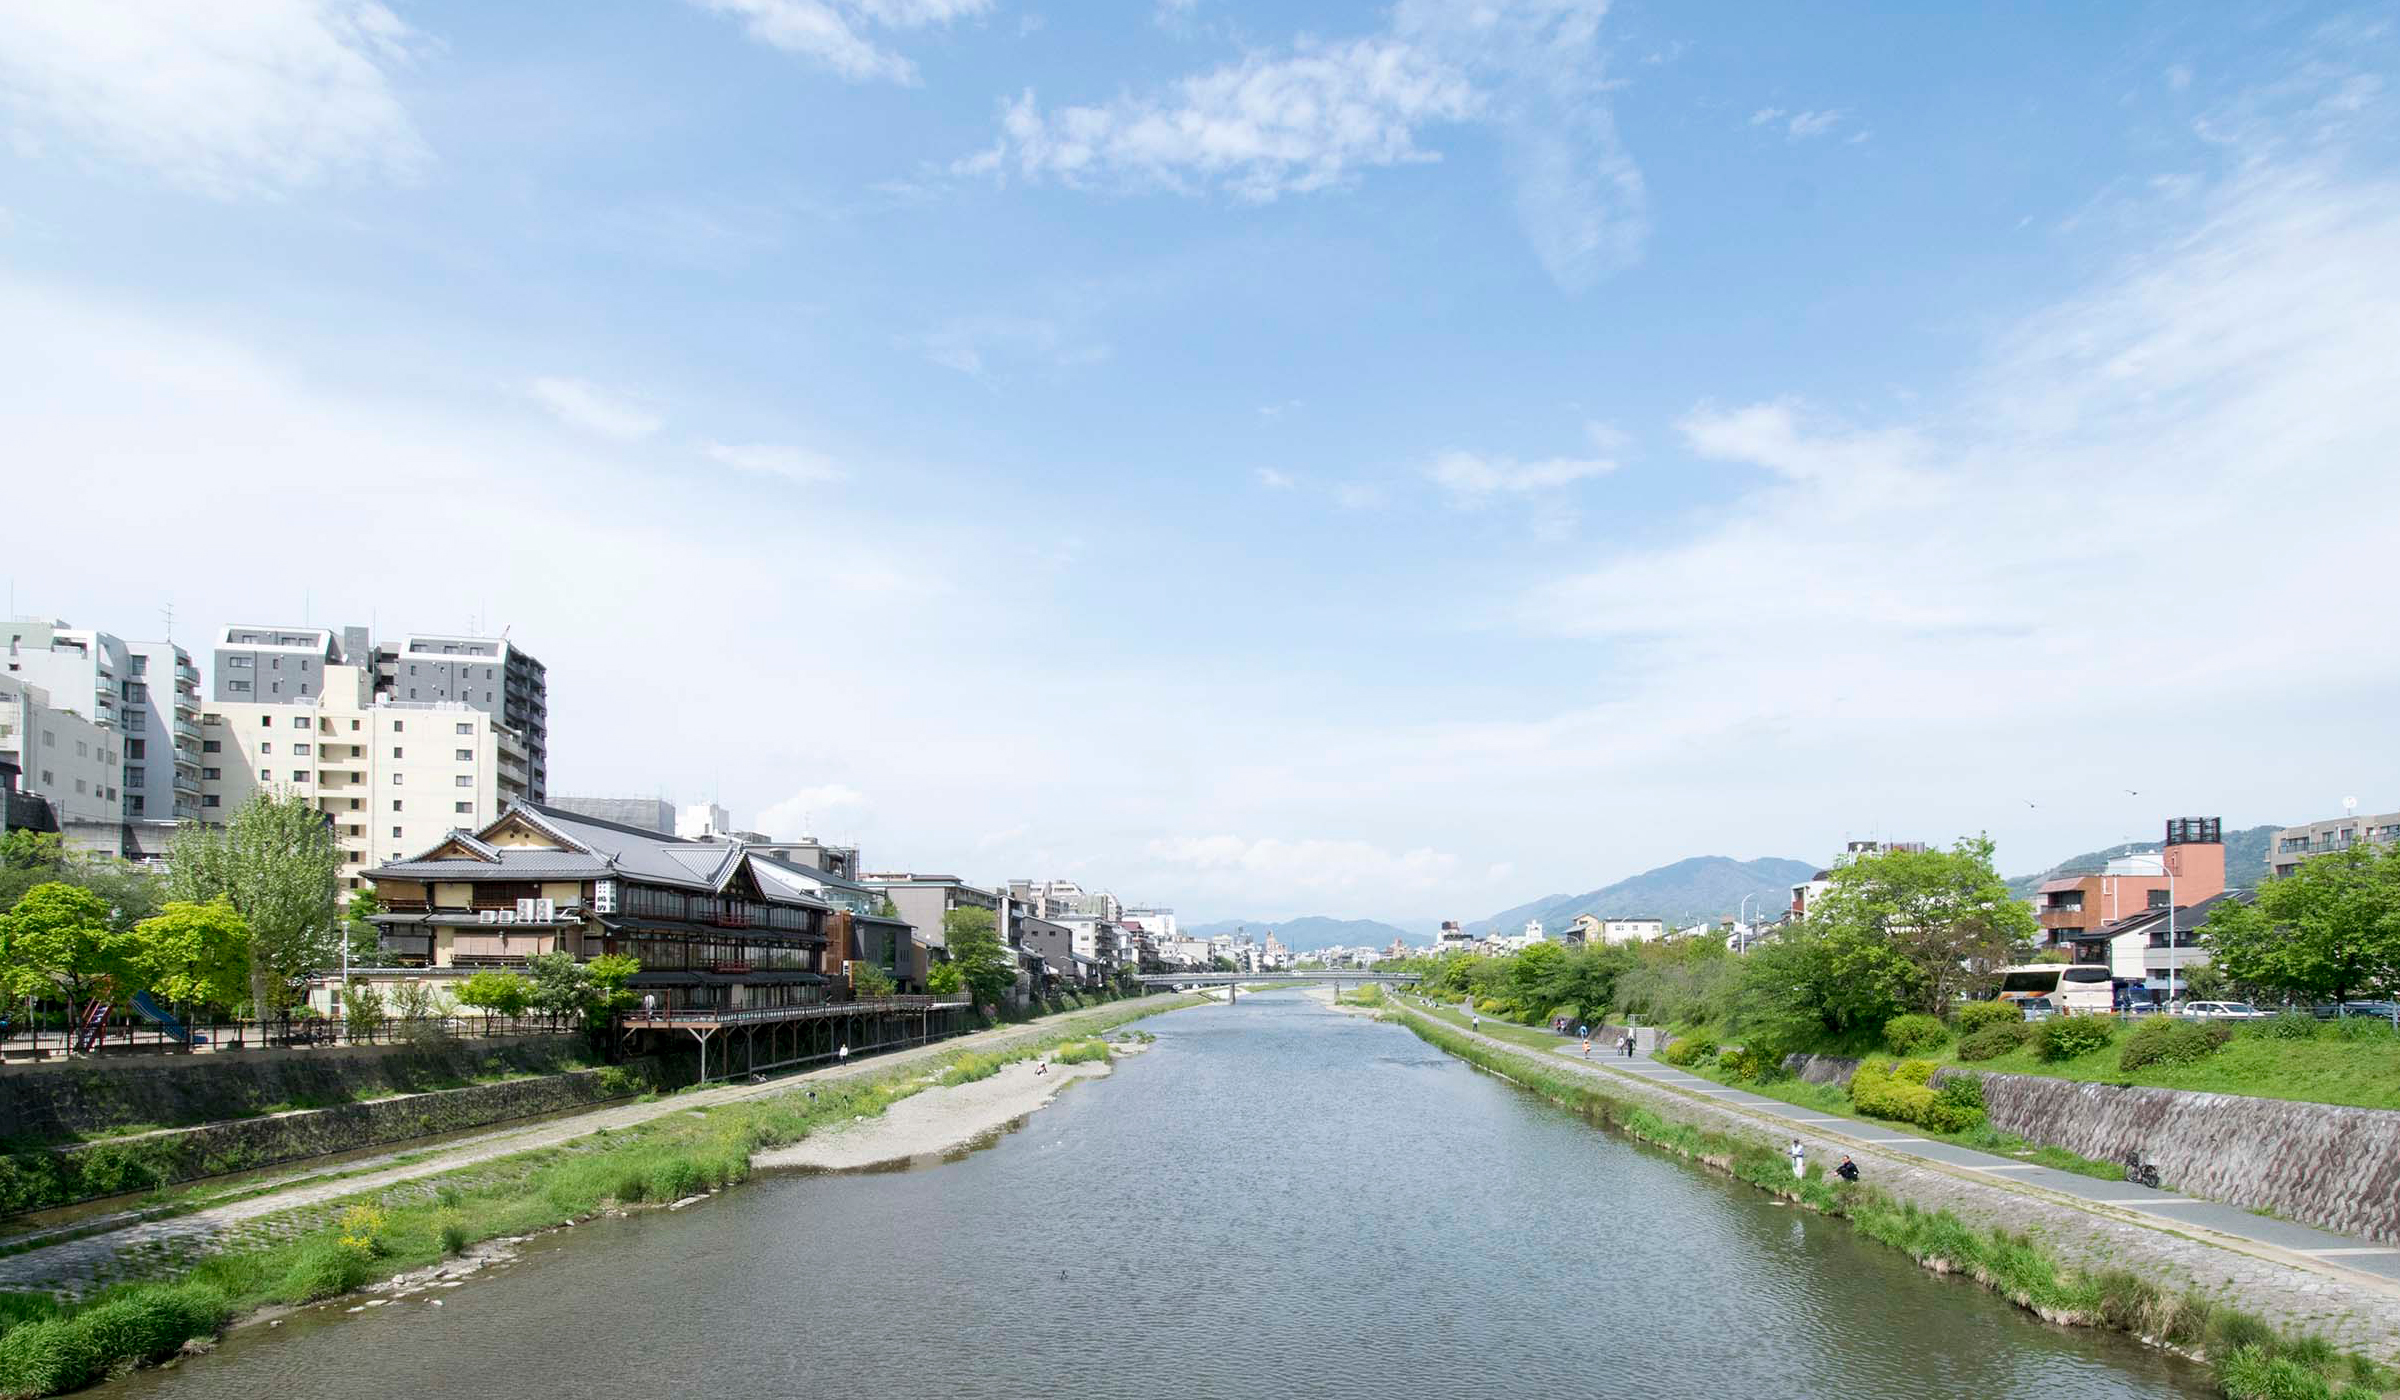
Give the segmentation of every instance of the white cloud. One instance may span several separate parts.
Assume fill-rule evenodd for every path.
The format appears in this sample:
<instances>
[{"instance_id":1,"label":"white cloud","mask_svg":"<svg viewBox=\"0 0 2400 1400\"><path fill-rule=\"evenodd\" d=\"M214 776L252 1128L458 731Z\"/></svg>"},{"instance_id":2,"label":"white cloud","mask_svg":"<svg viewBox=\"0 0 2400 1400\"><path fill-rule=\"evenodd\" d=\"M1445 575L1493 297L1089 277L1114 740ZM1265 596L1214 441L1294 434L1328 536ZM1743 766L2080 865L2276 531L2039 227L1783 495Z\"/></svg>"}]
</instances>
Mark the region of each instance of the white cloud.
<instances>
[{"instance_id":1,"label":"white cloud","mask_svg":"<svg viewBox=\"0 0 2400 1400\"><path fill-rule=\"evenodd\" d=\"M1545 269L1565 289L1577 291L1637 260L1648 231L1646 186L1619 143L1608 104L1598 32L1605 0L1509 0L1467 8L1426 0L1403 0L1385 32L1335 43L1301 37L1285 50L1259 50L1151 93L1122 95L1107 103L1043 109L1030 90L1003 105L998 143L953 165L953 174L1017 176L1081 187L1161 188L1192 194L1215 191L1253 202L1347 185L1369 170L1439 160L1430 137L1442 127L1478 123L1500 133L1520 223Z\"/></svg>"},{"instance_id":2,"label":"white cloud","mask_svg":"<svg viewBox=\"0 0 2400 1400\"><path fill-rule=\"evenodd\" d=\"M761 444L738 445L709 442L702 449L710 459L744 472L784 477L798 482L832 482L846 479L846 473L829 457L806 449L785 445Z\"/></svg>"},{"instance_id":3,"label":"white cloud","mask_svg":"<svg viewBox=\"0 0 2400 1400\"><path fill-rule=\"evenodd\" d=\"M1295 479L1286 473L1272 468L1262 467L1255 469L1255 476L1260 485L1271 490L1291 490L1296 484Z\"/></svg>"},{"instance_id":4,"label":"white cloud","mask_svg":"<svg viewBox=\"0 0 2400 1400\"><path fill-rule=\"evenodd\" d=\"M621 440L633 440L651 436L663 426L664 419L653 411L583 380L563 377L541 377L528 384L526 393L563 423L578 429Z\"/></svg>"},{"instance_id":5,"label":"white cloud","mask_svg":"<svg viewBox=\"0 0 2400 1400\"><path fill-rule=\"evenodd\" d=\"M758 42L817 61L852 81L916 82L917 72L912 61L869 38L870 31L918 29L985 14L992 8L992 0L690 0L703 9L740 18L747 33Z\"/></svg>"},{"instance_id":6,"label":"white cloud","mask_svg":"<svg viewBox=\"0 0 2400 1400\"><path fill-rule=\"evenodd\" d=\"M1161 97L1121 97L1106 106L1071 106L1044 113L1030 90L1003 108L1001 143L959 165L962 174L1012 169L1027 179L1053 179L1072 185L1112 182L1216 186L1253 202L1326 187L1352 178L1359 169L1437 159L1414 140L1422 124L1463 120L1475 110L1476 94L1463 76L1409 45L1383 38L1329 46L1302 45L1290 56L1251 55L1238 63L1182 80Z\"/></svg>"},{"instance_id":7,"label":"white cloud","mask_svg":"<svg viewBox=\"0 0 2400 1400\"><path fill-rule=\"evenodd\" d=\"M1193 873L1204 885L1238 887L1252 882L1274 890L1333 896L1421 896L1444 888L1453 882L1460 864L1456 856L1424 847L1397 852L1357 839L1249 839L1233 835L1158 839L1148 843L1147 855L1165 865Z\"/></svg>"},{"instance_id":8,"label":"white cloud","mask_svg":"<svg viewBox=\"0 0 2400 1400\"><path fill-rule=\"evenodd\" d=\"M867 802L865 794L845 784L829 783L803 788L785 799L761 808L755 828L778 839L787 840L819 834L821 822L830 814L864 807Z\"/></svg>"},{"instance_id":9,"label":"white cloud","mask_svg":"<svg viewBox=\"0 0 2400 1400\"><path fill-rule=\"evenodd\" d=\"M901 338L901 345L915 349L932 363L973 376L982 376L1001 362L1029 362L1057 369L1104 362L1112 352L1106 343L1083 335L1051 318L1035 316L986 315L955 318L921 334Z\"/></svg>"},{"instance_id":10,"label":"white cloud","mask_svg":"<svg viewBox=\"0 0 2400 1400\"><path fill-rule=\"evenodd\" d=\"M1612 457L1557 457L1530 461L1453 449L1437 456L1424 470L1425 477L1445 490L1456 504L1476 506L1502 495L1521 495L1554 489L1611 472L1619 465ZM1621 445L1622 438L1605 424L1587 424L1586 434L1603 453Z\"/></svg>"},{"instance_id":11,"label":"white cloud","mask_svg":"<svg viewBox=\"0 0 2400 1400\"><path fill-rule=\"evenodd\" d=\"M1837 109L1789 112L1780 108L1769 107L1756 110L1747 122L1752 127L1780 126L1789 140L1796 141L1809 139L1831 133L1847 114Z\"/></svg>"},{"instance_id":12,"label":"white cloud","mask_svg":"<svg viewBox=\"0 0 2400 1400\"><path fill-rule=\"evenodd\" d=\"M375 0L111 0L107 3L0 0L0 100L19 114L115 161L152 168L174 183L223 199L311 184L341 171L407 178L426 162L428 153L390 85L390 75L429 47L428 41Z\"/></svg>"}]
</instances>

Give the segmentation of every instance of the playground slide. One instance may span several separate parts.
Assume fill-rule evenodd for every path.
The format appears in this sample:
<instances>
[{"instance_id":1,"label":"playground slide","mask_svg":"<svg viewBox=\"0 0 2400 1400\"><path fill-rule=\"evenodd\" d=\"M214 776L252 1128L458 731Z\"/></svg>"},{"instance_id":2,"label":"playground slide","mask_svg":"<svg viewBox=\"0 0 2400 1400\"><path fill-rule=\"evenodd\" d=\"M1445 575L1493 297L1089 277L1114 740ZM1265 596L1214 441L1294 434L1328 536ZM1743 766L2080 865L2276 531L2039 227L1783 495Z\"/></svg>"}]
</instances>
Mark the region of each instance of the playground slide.
<instances>
[{"instance_id":1,"label":"playground slide","mask_svg":"<svg viewBox=\"0 0 2400 1400\"><path fill-rule=\"evenodd\" d=\"M205 1037L196 1037L170 1012L156 1002L148 991L136 993L131 1002L132 1009L145 1018L159 1025L167 1036L179 1042L190 1044L206 1044Z\"/></svg>"}]
</instances>

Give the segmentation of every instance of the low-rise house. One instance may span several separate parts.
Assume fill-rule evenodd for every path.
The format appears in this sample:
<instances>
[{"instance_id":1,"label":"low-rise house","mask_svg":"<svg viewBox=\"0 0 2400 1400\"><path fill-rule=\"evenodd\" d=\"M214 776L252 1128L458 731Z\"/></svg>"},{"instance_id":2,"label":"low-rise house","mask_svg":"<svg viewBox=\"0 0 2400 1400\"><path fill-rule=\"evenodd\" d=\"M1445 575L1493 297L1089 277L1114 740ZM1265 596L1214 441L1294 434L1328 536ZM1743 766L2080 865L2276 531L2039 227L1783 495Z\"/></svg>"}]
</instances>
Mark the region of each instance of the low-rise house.
<instances>
[{"instance_id":1,"label":"low-rise house","mask_svg":"<svg viewBox=\"0 0 2400 1400\"><path fill-rule=\"evenodd\" d=\"M2188 969L2206 964L2209 956L2200 936L2201 927L2216 908L2229 903L2246 903L2255 896L2247 890L2220 891L2190 905L2150 909L2108 926L2108 960L2113 978L2124 988L2126 1000L2163 1003L2186 998Z\"/></svg>"}]
</instances>

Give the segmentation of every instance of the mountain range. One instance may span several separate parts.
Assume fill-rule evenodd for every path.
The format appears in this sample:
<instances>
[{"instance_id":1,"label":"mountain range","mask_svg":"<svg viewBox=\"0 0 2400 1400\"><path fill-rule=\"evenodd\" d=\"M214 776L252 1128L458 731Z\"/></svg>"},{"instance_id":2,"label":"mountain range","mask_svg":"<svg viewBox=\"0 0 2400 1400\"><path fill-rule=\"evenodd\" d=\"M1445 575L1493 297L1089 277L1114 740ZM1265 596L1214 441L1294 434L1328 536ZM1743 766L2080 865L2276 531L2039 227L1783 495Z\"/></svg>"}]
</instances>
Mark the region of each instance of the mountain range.
<instances>
[{"instance_id":1,"label":"mountain range","mask_svg":"<svg viewBox=\"0 0 2400 1400\"><path fill-rule=\"evenodd\" d=\"M1205 938L1247 930L1259 941L1271 930L1283 945L1296 951L1314 951L1330 947L1386 946L1396 938L1409 943L1424 943L1426 938L1391 924L1369 919L1341 919L1324 916L1305 916L1284 920L1262 919L1230 919L1182 927L1186 936Z\"/></svg>"},{"instance_id":2,"label":"mountain range","mask_svg":"<svg viewBox=\"0 0 2400 1400\"><path fill-rule=\"evenodd\" d=\"M2245 829L2224 831L2226 887L2253 890L2269 876L2269 848L2281 824L2267 824ZM2156 854L2164 848L2160 841L2126 843L2068 858L2041 872L2011 878L2007 883L2011 892L2022 899L2032 897L2045 881L2066 876L2098 873L2112 859L2135 854Z\"/></svg>"},{"instance_id":3,"label":"mountain range","mask_svg":"<svg viewBox=\"0 0 2400 1400\"><path fill-rule=\"evenodd\" d=\"M1751 912L1772 911L1788 906L1791 885L1809 878L1819 867L1809 862L1775 857L1741 861L1721 856L1703 856L1684 859L1581 894L1553 894L1466 924L1468 933L1515 933L1530 919L1539 919L1547 930L1556 931L1584 912L1601 917L1656 916L1666 920L1670 926L1737 913L1745 896L1754 896Z\"/></svg>"}]
</instances>

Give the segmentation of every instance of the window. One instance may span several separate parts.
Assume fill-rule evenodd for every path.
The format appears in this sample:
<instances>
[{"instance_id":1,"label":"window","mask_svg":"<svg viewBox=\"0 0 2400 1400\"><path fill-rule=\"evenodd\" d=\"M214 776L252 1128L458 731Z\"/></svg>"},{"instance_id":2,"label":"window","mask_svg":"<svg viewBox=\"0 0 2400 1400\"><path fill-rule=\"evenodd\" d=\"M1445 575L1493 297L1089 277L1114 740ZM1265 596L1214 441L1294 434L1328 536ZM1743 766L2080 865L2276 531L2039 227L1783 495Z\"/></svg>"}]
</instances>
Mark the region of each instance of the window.
<instances>
[{"instance_id":1,"label":"window","mask_svg":"<svg viewBox=\"0 0 2400 1400\"><path fill-rule=\"evenodd\" d=\"M43 770L41 775L42 781L46 787L55 784L54 774L49 770Z\"/></svg>"},{"instance_id":2,"label":"window","mask_svg":"<svg viewBox=\"0 0 2400 1400\"><path fill-rule=\"evenodd\" d=\"M393 812L400 812L403 808L403 803L401 799L393 799L391 805Z\"/></svg>"},{"instance_id":3,"label":"window","mask_svg":"<svg viewBox=\"0 0 2400 1400\"><path fill-rule=\"evenodd\" d=\"M138 796L128 798L128 810L130 814L141 815L144 811L144 800Z\"/></svg>"},{"instance_id":4,"label":"window","mask_svg":"<svg viewBox=\"0 0 2400 1400\"><path fill-rule=\"evenodd\" d=\"M259 747L259 752L263 755L271 755L273 752L273 747L271 742L262 742Z\"/></svg>"},{"instance_id":5,"label":"window","mask_svg":"<svg viewBox=\"0 0 2400 1400\"><path fill-rule=\"evenodd\" d=\"M311 727L310 717L305 716L293 716L292 721L292 728L305 730Z\"/></svg>"},{"instance_id":6,"label":"window","mask_svg":"<svg viewBox=\"0 0 2400 1400\"><path fill-rule=\"evenodd\" d=\"M78 740L76 746L78 758L89 758L89 742ZM137 749L143 741L130 741Z\"/></svg>"},{"instance_id":7,"label":"window","mask_svg":"<svg viewBox=\"0 0 2400 1400\"><path fill-rule=\"evenodd\" d=\"M202 752L212 754L221 752L221 741L215 740L203 740L202 745Z\"/></svg>"},{"instance_id":8,"label":"window","mask_svg":"<svg viewBox=\"0 0 2400 1400\"><path fill-rule=\"evenodd\" d=\"M75 790L78 795L84 795L88 793L88 788L86 780L78 779L75 782Z\"/></svg>"},{"instance_id":9,"label":"window","mask_svg":"<svg viewBox=\"0 0 2400 1400\"><path fill-rule=\"evenodd\" d=\"M392 728L394 732L402 732L404 729L404 722L400 720L395 719L392 724Z\"/></svg>"},{"instance_id":10,"label":"window","mask_svg":"<svg viewBox=\"0 0 2400 1400\"><path fill-rule=\"evenodd\" d=\"M460 762L473 762L474 754L472 749L459 749L455 751L455 759Z\"/></svg>"},{"instance_id":11,"label":"window","mask_svg":"<svg viewBox=\"0 0 2400 1400\"><path fill-rule=\"evenodd\" d=\"M261 715L259 719L261 727L268 727L272 725L272 716Z\"/></svg>"},{"instance_id":12,"label":"window","mask_svg":"<svg viewBox=\"0 0 2400 1400\"><path fill-rule=\"evenodd\" d=\"M203 767L202 776L204 780L212 781L221 779L222 774L220 768L212 767Z\"/></svg>"},{"instance_id":13,"label":"window","mask_svg":"<svg viewBox=\"0 0 2400 1400\"><path fill-rule=\"evenodd\" d=\"M404 775L396 773L392 775L392 781L393 785L403 785Z\"/></svg>"},{"instance_id":14,"label":"window","mask_svg":"<svg viewBox=\"0 0 2400 1400\"><path fill-rule=\"evenodd\" d=\"M226 684L227 693L240 694L247 694L252 692L253 688L251 681L241 679L227 679Z\"/></svg>"},{"instance_id":15,"label":"window","mask_svg":"<svg viewBox=\"0 0 2400 1400\"><path fill-rule=\"evenodd\" d=\"M254 669L254 658L246 655L229 655L222 658L222 664L224 668L229 669L250 670Z\"/></svg>"},{"instance_id":16,"label":"window","mask_svg":"<svg viewBox=\"0 0 2400 1400\"><path fill-rule=\"evenodd\" d=\"M396 760L404 758L404 751L402 747L396 746L392 750L392 757Z\"/></svg>"},{"instance_id":17,"label":"window","mask_svg":"<svg viewBox=\"0 0 2400 1400\"><path fill-rule=\"evenodd\" d=\"M356 719L352 719L349 726L351 731L355 732L359 730L361 726L361 722Z\"/></svg>"},{"instance_id":18,"label":"window","mask_svg":"<svg viewBox=\"0 0 2400 1400\"><path fill-rule=\"evenodd\" d=\"M465 736L471 735L474 731L472 723L458 723L455 727L455 731L458 735Z\"/></svg>"},{"instance_id":19,"label":"window","mask_svg":"<svg viewBox=\"0 0 2400 1400\"><path fill-rule=\"evenodd\" d=\"M471 776L462 774L455 777L454 786L461 788L467 788L473 786L473 780Z\"/></svg>"},{"instance_id":20,"label":"window","mask_svg":"<svg viewBox=\"0 0 2400 1400\"><path fill-rule=\"evenodd\" d=\"M392 838L396 840L402 838L402 827L395 825L390 829Z\"/></svg>"},{"instance_id":21,"label":"window","mask_svg":"<svg viewBox=\"0 0 2400 1400\"><path fill-rule=\"evenodd\" d=\"M55 731L44 730L43 735L43 742L45 747L56 747Z\"/></svg>"},{"instance_id":22,"label":"window","mask_svg":"<svg viewBox=\"0 0 2400 1400\"><path fill-rule=\"evenodd\" d=\"M275 681L270 683L270 693L279 695L281 691L281 686L280 681Z\"/></svg>"},{"instance_id":23,"label":"window","mask_svg":"<svg viewBox=\"0 0 2400 1400\"><path fill-rule=\"evenodd\" d=\"M346 852L345 859L347 863L355 864L362 863L364 858L364 853L357 851ZM351 883L352 888L357 887L354 879Z\"/></svg>"},{"instance_id":24,"label":"window","mask_svg":"<svg viewBox=\"0 0 2400 1400\"><path fill-rule=\"evenodd\" d=\"M302 756L310 755L311 750L311 745L308 743L296 743L292 746L294 754Z\"/></svg>"},{"instance_id":25,"label":"window","mask_svg":"<svg viewBox=\"0 0 2400 1400\"><path fill-rule=\"evenodd\" d=\"M2168 907L2169 897L2169 892L2161 889L2153 889L2147 892L2147 909L2163 909Z\"/></svg>"},{"instance_id":26,"label":"window","mask_svg":"<svg viewBox=\"0 0 2400 1400\"><path fill-rule=\"evenodd\" d=\"M137 788L145 786L145 769L131 768L126 770L124 781L126 786Z\"/></svg>"},{"instance_id":27,"label":"window","mask_svg":"<svg viewBox=\"0 0 2400 1400\"><path fill-rule=\"evenodd\" d=\"M454 812L460 814L471 814L474 804L470 801L460 801L454 803Z\"/></svg>"},{"instance_id":28,"label":"window","mask_svg":"<svg viewBox=\"0 0 2400 1400\"><path fill-rule=\"evenodd\" d=\"M215 808L221 805L219 796L215 794L204 794L201 800L201 805L205 808Z\"/></svg>"},{"instance_id":29,"label":"window","mask_svg":"<svg viewBox=\"0 0 2400 1400\"><path fill-rule=\"evenodd\" d=\"M350 810L356 811L362 809L363 805L363 799L353 798L350 801Z\"/></svg>"},{"instance_id":30,"label":"window","mask_svg":"<svg viewBox=\"0 0 2400 1400\"><path fill-rule=\"evenodd\" d=\"M292 782L297 783L305 783L309 781L309 774L307 770L295 768L292 772Z\"/></svg>"}]
</instances>

